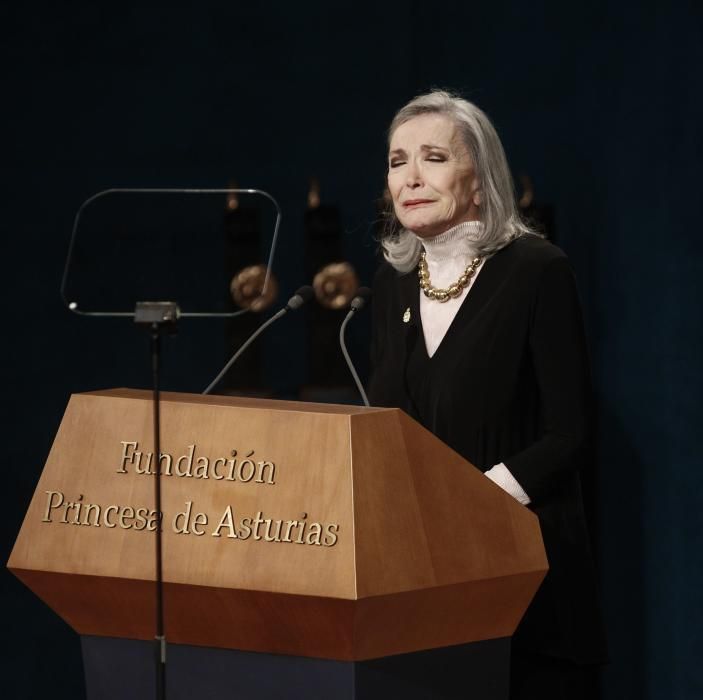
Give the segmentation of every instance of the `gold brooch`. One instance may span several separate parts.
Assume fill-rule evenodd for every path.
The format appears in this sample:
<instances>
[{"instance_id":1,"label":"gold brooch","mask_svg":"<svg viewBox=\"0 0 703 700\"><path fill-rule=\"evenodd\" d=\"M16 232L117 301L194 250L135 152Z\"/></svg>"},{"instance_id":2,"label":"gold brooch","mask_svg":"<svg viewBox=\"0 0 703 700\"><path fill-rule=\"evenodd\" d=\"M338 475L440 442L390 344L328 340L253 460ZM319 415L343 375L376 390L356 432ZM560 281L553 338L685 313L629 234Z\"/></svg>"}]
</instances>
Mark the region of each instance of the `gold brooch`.
<instances>
[{"instance_id":1,"label":"gold brooch","mask_svg":"<svg viewBox=\"0 0 703 700\"><path fill-rule=\"evenodd\" d=\"M408 307L405 311L403 315L403 322L407 324L410 320L411 316L410 308Z\"/></svg>"}]
</instances>

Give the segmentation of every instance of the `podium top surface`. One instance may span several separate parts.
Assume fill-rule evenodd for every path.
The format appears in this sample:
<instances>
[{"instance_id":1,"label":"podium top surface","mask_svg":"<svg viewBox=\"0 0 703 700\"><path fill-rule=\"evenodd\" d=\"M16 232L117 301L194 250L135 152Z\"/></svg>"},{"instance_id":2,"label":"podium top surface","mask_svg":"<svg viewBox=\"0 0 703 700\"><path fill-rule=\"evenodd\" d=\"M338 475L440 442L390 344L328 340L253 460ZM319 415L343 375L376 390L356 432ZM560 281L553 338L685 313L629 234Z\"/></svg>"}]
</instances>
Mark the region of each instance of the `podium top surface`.
<instances>
[{"instance_id":1,"label":"podium top surface","mask_svg":"<svg viewBox=\"0 0 703 700\"><path fill-rule=\"evenodd\" d=\"M161 402L168 402L231 407L317 414L342 415L355 415L388 411L399 411L394 408L370 407L350 405L267 399L224 395L208 395L177 392L160 392L160 398ZM152 401L153 394L151 390L145 390L125 388L108 389L83 392L79 395L97 396Z\"/></svg>"}]
</instances>

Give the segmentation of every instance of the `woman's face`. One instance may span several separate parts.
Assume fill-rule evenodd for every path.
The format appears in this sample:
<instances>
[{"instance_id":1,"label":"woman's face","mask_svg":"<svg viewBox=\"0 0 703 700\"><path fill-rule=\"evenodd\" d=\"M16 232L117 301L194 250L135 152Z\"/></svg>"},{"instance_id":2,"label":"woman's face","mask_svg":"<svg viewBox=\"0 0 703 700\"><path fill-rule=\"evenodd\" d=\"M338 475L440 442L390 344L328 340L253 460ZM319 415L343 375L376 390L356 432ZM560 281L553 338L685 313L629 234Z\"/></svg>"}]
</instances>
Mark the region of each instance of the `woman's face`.
<instances>
[{"instance_id":1,"label":"woman's face","mask_svg":"<svg viewBox=\"0 0 703 700\"><path fill-rule=\"evenodd\" d=\"M402 226L422 237L434 237L459 223L479 219L478 206L480 202L478 191L478 182L470 156L458 133L453 121L444 115L430 114L416 117L400 125L392 135L389 150L388 186L393 201L395 213Z\"/></svg>"}]
</instances>

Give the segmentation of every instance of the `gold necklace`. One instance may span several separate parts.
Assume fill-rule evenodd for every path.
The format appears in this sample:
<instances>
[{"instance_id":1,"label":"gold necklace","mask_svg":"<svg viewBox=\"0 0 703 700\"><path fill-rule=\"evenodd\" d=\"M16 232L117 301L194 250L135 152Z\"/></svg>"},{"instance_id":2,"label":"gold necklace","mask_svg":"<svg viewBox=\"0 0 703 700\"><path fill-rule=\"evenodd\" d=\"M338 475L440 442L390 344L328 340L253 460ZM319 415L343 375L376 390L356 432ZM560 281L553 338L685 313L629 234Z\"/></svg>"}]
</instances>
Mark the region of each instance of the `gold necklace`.
<instances>
[{"instance_id":1,"label":"gold necklace","mask_svg":"<svg viewBox=\"0 0 703 700\"><path fill-rule=\"evenodd\" d=\"M432 286L430 280L425 251L423 251L420 257L418 274L420 279L420 286L425 296L443 303L447 301L451 298L456 298L460 296L463 290L469 283L471 279L475 274L478 267L482 263L482 258L476 257L469 263L457 282L452 284L447 289L439 289Z\"/></svg>"}]
</instances>

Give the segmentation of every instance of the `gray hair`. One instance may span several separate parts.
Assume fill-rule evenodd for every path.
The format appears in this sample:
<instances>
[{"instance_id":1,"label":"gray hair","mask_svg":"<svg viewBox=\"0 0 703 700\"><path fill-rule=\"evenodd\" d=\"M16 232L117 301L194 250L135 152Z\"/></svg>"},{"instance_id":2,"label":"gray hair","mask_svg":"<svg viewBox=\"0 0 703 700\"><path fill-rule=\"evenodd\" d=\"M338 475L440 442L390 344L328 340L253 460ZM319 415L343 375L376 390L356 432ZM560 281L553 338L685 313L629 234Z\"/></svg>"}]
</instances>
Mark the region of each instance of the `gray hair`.
<instances>
[{"instance_id":1,"label":"gray hair","mask_svg":"<svg viewBox=\"0 0 703 700\"><path fill-rule=\"evenodd\" d=\"M398 127L413 118L428 114L442 114L453 120L463 141L469 152L479 183L481 198L479 209L479 218L483 225L475 240L478 255L485 256L492 254L522 235L535 233L521 218L516 205L514 188L505 153L497 133L486 114L475 105L446 91L435 90L413 99L398 111L389 128L389 142ZM413 233L403 228L395 215L388 190L384 193L385 207L385 223L381 241L386 260L400 272L409 272L417 266L422 248L421 243Z\"/></svg>"}]
</instances>

